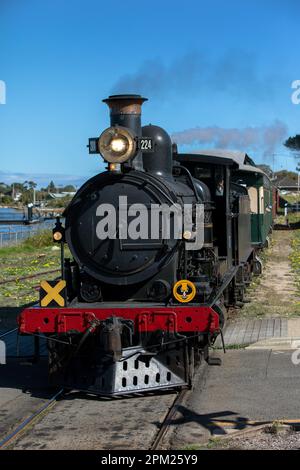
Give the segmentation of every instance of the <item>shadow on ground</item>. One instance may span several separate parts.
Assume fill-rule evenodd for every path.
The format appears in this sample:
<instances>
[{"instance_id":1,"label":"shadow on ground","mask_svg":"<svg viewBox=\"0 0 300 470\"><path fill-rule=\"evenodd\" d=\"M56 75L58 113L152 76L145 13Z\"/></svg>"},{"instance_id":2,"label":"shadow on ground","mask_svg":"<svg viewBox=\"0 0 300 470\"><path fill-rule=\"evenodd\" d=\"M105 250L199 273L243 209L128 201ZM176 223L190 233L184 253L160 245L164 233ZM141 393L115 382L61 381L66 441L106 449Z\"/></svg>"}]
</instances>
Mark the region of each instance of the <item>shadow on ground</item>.
<instances>
[{"instance_id":1,"label":"shadow on ground","mask_svg":"<svg viewBox=\"0 0 300 470\"><path fill-rule=\"evenodd\" d=\"M289 225L281 224L275 224L274 226L274 230L296 230L300 229L300 221L296 222L287 224Z\"/></svg>"},{"instance_id":2,"label":"shadow on ground","mask_svg":"<svg viewBox=\"0 0 300 470\"><path fill-rule=\"evenodd\" d=\"M47 359L45 358L41 359L39 363L36 364L31 362L27 359L17 358L8 358L6 365L0 365L0 394L2 389L19 390L34 397L43 398L50 397L55 391L48 383L48 374Z\"/></svg>"},{"instance_id":3,"label":"shadow on ground","mask_svg":"<svg viewBox=\"0 0 300 470\"><path fill-rule=\"evenodd\" d=\"M207 430L212 435L227 435L228 425L231 429L238 430L242 430L258 424L252 422L246 417L240 416L236 412L229 410L220 411L206 414L200 414L195 412L184 406L180 405L177 410L181 415L181 417L175 419L170 422L170 426L177 426L189 423L194 423L198 424L200 428ZM266 424L269 422L267 421L259 423L262 424ZM154 424L159 426L159 422Z\"/></svg>"},{"instance_id":4,"label":"shadow on ground","mask_svg":"<svg viewBox=\"0 0 300 470\"><path fill-rule=\"evenodd\" d=\"M30 302L19 307L5 306L0 306L0 331L3 332L8 329L15 328L17 325L17 319L18 315L22 312L22 310L28 307L31 307L37 303L35 302Z\"/></svg>"}]
</instances>

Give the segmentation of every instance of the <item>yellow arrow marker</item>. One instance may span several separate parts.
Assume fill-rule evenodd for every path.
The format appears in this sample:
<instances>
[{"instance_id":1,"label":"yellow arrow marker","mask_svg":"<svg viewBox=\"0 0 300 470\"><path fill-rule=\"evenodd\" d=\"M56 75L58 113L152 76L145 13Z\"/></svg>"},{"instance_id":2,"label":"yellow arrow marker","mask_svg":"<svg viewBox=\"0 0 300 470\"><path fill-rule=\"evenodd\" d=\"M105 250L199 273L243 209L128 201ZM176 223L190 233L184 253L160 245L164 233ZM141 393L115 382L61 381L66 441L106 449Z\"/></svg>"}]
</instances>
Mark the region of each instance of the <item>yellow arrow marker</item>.
<instances>
[{"instance_id":1,"label":"yellow arrow marker","mask_svg":"<svg viewBox=\"0 0 300 470\"><path fill-rule=\"evenodd\" d=\"M196 294L196 287L194 283L188 280L179 280L181 281L177 281L173 288L173 294L176 299L177 300L182 303L186 303L192 301Z\"/></svg>"},{"instance_id":2,"label":"yellow arrow marker","mask_svg":"<svg viewBox=\"0 0 300 470\"><path fill-rule=\"evenodd\" d=\"M181 292L187 292L188 288L188 284L187 281L182 281L181 288Z\"/></svg>"},{"instance_id":3,"label":"yellow arrow marker","mask_svg":"<svg viewBox=\"0 0 300 470\"><path fill-rule=\"evenodd\" d=\"M59 306L63 307L65 304L65 300L60 293L66 286L66 281L64 280L60 280L54 287L50 286L48 282L46 281L42 281L41 284L41 288L48 294L42 299L41 300L41 307L45 307L49 305L49 304L52 300L56 302Z\"/></svg>"}]
</instances>

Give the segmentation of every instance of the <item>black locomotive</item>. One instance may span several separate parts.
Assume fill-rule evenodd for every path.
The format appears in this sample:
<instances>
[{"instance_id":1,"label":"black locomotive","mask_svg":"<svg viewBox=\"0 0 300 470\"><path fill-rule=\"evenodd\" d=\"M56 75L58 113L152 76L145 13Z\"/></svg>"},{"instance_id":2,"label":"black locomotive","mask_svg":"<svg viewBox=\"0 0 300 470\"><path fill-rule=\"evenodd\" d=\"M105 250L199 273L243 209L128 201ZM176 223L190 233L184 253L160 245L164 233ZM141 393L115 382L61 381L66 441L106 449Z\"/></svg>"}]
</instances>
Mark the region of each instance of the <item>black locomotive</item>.
<instances>
[{"instance_id":1,"label":"black locomotive","mask_svg":"<svg viewBox=\"0 0 300 470\"><path fill-rule=\"evenodd\" d=\"M105 100L110 109L110 126L100 136L89 140L89 153L100 153L107 163L107 170L88 180L76 194L64 214L64 225L58 220L53 232L54 241L60 243L62 252L62 278L42 285L40 305L23 311L19 318L19 330L21 334L45 334L48 339L50 380L66 387L107 395L130 393L140 391L189 386L192 382L195 367L203 358L212 364L214 360L209 357L209 348L224 328L228 306L243 305L245 291L253 273L260 273L261 265L257 253L259 247L251 242L251 220L250 201L245 177L249 172L253 176L261 174L246 154L203 152L196 154L179 154L166 130L154 125L141 126L141 106L146 99L138 95L114 95ZM71 251L72 259L63 257L65 242Z\"/></svg>"}]
</instances>

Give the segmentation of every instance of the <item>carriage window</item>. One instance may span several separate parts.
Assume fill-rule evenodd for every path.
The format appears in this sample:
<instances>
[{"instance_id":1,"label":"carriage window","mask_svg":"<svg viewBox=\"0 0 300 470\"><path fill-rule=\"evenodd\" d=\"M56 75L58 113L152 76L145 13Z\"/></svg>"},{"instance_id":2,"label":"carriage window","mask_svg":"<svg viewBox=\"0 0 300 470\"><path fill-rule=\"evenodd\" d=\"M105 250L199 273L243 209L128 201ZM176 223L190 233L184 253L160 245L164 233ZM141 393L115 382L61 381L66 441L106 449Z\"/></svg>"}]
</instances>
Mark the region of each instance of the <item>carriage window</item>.
<instances>
[{"instance_id":1,"label":"carriage window","mask_svg":"<svg viewBox=\"0 0 300 470\"><path fill-rule=\"evenodd\" d=\"M211 178L212 176L211 168L209 167L204 168L202 167L196 167L195 172L195 174L196 178L200 179Z\"/></svg>"},{"instance_id":2,"label":"carriage window","mask_svg":"<svg viewBox=\"0 0 300 470\"><path fill-rule=\"evenodd\" d=\"M257 214L258 212L258 199L257 188L253 187L249 187L248 189L248 193L250 200L250 207L251 213Z\"/></svg>"},{"instance_id":3,"label":"carriage window","mask_svg":"<svg viewBox=\"0 0 300 470\"><path fill-rule=\"evenodd\" d=\"M236 184L241 185L239 186L247 187L247 186L246 182L242 179L238 179L236 182Z\"/></svg>"}]
</instances>

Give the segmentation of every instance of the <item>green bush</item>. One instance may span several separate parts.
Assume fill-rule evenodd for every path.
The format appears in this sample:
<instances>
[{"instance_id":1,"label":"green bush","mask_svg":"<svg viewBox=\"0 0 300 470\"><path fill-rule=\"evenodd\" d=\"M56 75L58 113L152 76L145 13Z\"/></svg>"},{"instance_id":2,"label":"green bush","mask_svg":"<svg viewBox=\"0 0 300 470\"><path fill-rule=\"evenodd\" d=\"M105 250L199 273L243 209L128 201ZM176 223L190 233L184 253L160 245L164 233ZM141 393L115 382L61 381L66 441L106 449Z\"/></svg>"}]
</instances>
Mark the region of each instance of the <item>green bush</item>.
<instances>
[{"instance_id":1,"label":"green bush","mask_svg":"<svg viewBox=\"0 0 300 470\"><path fill-rule=\"evenodd\" d=\"M3 197L2 195L1 202L3 204L11 204L13 201L12 197L8 195L4 195Z\"/></svg>"},{"instance_id":2,"label":"green bush","mask_svg":"<svg viewBox=\"0 0 300 470\"><path fill-rule=\"evenodd\" d=\"M47 208L66 208L72 199L72 196L65 196L65 197L58 199L52 199L47 201Z\"/></svg>"},{"instance_id":3,"label":"green bush","mask_svg":"<svg viewBox=\"0 0 300 470\"><path fill-rule=\"evenodd\" d=\"M52 245L53 241L52 236L52 230L43 230L38 233L32 236L31 236L22 242L23 247L26 248L41 248L46 247Z\"/></svg>"},{"instance_id":4,"label":"green bush","mask_svg":"<svg viewBox=\"0 0 300 470\"><path fill-rule=\"evenodd\" d=\"M0 249L0 256L7 256L13 254L19 254L32 253L39 249L49 248L49 247L53 246L52 234L52 230L50 229L48 230L43 230L35 235L33 235L19 243L9 246L5 246Z\"/></svg>"}]
</instances>

